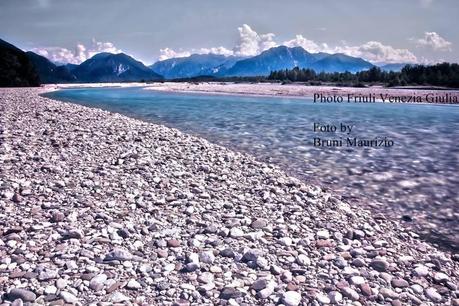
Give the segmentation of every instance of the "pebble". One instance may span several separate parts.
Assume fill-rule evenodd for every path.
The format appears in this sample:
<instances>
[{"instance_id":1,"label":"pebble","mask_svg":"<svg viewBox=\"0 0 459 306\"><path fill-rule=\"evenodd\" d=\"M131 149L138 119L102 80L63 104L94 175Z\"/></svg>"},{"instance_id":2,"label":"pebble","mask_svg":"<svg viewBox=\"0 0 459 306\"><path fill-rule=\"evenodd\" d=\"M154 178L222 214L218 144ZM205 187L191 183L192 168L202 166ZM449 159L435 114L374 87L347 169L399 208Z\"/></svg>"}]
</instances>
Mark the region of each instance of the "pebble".
<instances>
[{"instance_id":1,"label":"pebble","mask_svg":"<svg viewBox=\"0 0 459 306\"><path fill-rule=\"evenodd\" d=\"M270 283L267 287L257 292L257 294L258 298L262 299L266 299L272 295L274 293L275 287L274 285Z\"/></svg>"},{"instance_id":2,"label":"pebble","mask_svg":"<svg viewBox=\"0 0 459 306\"><path fill-rule=\"evenodd\" d=\"M429 289L428 287L425 291L426 296L432 301L435 302L441 302L442 298L441 296L435 288L431 287Z\"/></svg>"},{"instance_id":3,"label":"pebble","mask_svg":"<svg viewBox=\"0 0 459 306\"><path fill-rule=\"evenodd\" d=\"M280 244L288 247L288 246L292 245L292 241L293 242L291 238L289 237L281 237L283 238L279 239Z\"/></svg>"},{"instance_id":4,"label":"pebble","mask_svg":"<svg viewBox=\"0 0 459 306\"><path fill-rule=\"evenodd\" d=\"M409 284L406 280L399 278L393 278L391 281L391 285L396 288L405 288L409 286Z\"/></svg>"},{"instance_id":5,"label":"pebble","mask_svg":"<svg viewBox=\"0 0 459 306\"><path fill-rule=\"evenodd\" d=\"M25 302L31 302L35 301L36 297L36 294L33 292L29 290L20 288L14 288L10 290L8 294L8 300L13 301L17 300L15 299L20 299Z\"/></svg>"},{"instance_id":6,"label":"pebble","mask_svg":"<svg viewBox=\"0 0 459 306\"><path fill-rule=\"evenodd\" d=\"M317 239L321 239L326 240L330 238L330 233L326 230L320 230L322 231L318 231L316 235L317 237Z\"/></svg>"},{"instance_id":7,"label":"pebble","mask_svg":"<svg viewBox=\"0 0 459 306\"><path fill-rule=\"evenodd\" d=\"M359 300L359 294L353 289L349 287L346 287L341 289L341 293L348 298L352 300Z\"/></svg>"},{"instance_id":8,"label":"pebble","mask_svg":"<svg viewBox=\"0 0 459 306\"><path fill-rule=\"evenodd\" d=\"M215 260L215 256L213 252L211 251L204 251L206 252L201 252L199 255L199 260L203 263L208 264L212 264Z\"/></svg>"},{"instance_id":9,"label":"pebble","mask_svg":"<svg viewBox=\"0 0 459 306\"><path fill-rule=\"evenodd\" d=\"M262 229L266 227L268 223L267 220L263 219L258 219L254 220L251 224L251 227L254 229Z\"/></svg>"},{"instance_id":10,"label":"pebble","mask_svg":"<svg viewBox=\"0 0 459 306\"><path fill-rule=\"evenodd\" d=\"M381 288L379 292L382 296L386 298L397 299L399 296L399 294L398 294L392 290L387 288Z\"/></svg>"},{"instance_id":11,"label":"pebble","mask_svg":"<svg viewBox=\"0 0 459 306\"><path fill-rule=\"evenodd\" d=\"M375 259L371 261L369 265L375 270L380 272L384 272L388 270L389 266L389 265L386 260L380 259Z\"/></svg>"},{"instance_id":12,"label":"pebble","mask_svg":"<svg viewBox=\"0 0 459 306\"><path fill-rule=\"evenodd\" d=\"M69 292L65 291L61 291L60 293L60 297L67 303L74 304L78 303L78 298L76 296Z\"/></svg>"},{"instance_id":13,"label":"pebble","mask_svg":"<svg viewBox=\"0 0 459 306\"><path fill-rule=\"evenodd\" d=\"M301 300L301 294L295 291L288 291L282 294L282 303L286 305L287 306L296 306L300 304Z\"/></svg>"},{"instance_id":14,"label":"pebble","mask_svg":"<svg viewBox=\"0 0 459 306\"><path fill-rule=\"evenodd\" d=\"M121 261L127 261L132 260L133 257L131 253L126 250L117 248L115 248L106 255L104 260L108 261L112 261L116 260Z\"/></svg>"},{"instance_id":15,"label":"pebble","mask_svg":"<svg viewBox=\"0 0 459 306\"><path fill-rule=\"evenodd\" d=\"M329 297L326 295L322 293L318 293L315 298L319 303L324 304L330 304L331 301Z\"/></svg>"},{"instance_id":16,"label":"pebble","mask_svg":"<svg viewBox=\"0 0 459 306\"><path fill-rule=\"evenodd\" d=\"M352 276L350 279L351 284L358 285L364 284L365 283L365 279L363 277L359 276Z\"/></svg>"},{"instance_id":17,"label":"pebble","mask_svg":"<svg viewBox=\"0 0 459 306\"><path fill-rule=\"evenodd\" d=\"M103 274L98 274L100 275L95 276L90 280L89 285L90 288L96 291L99 291L103 289L107 280L107 275Z\"/></svg>"},{"instance_id":18,"label":"pebble","mask_svg":"<svg viewBox=\"0 0 459 306\"><path fill-rule=\"evenodd\" d=\"M225 300L234 299L235 299L241 296L242 294L241 292L236 289L232 287L226 287L221 291L220 296L220 298Z\"/></svg>"},{"instance_id":19,"label":"pebble","mask_svg":"<svg viewBox=\"0 0 459 306\"><path fill-rule=\"evenodd\" d=\"M129 297L128 297L123 294L119 292L115 292L110 296L109 300L114 303L121 303L126 302L130 300Z\"/></svg>"},{"instance_id":20,"label":"pebble","mask_svg":"<svg viewBox=\"0 0 459 306\"><path fill-rule=\"evenodd\" d=\"M52 295L56 294L58 290L55 286L51 285L46 287L45 286L44 293L48 295Z\"/></svg>"},{"instance_id":21,"label":"pebble","mask_svg":"<svg viewBox=\"0 0 459 306\"><path fill-rule=\"evenodd\" d=\"M167 241L167 246L170 247L175 248L180 246L181 244L181 242L179 240L175 239L171 239Z\"/></svg>"},{"instance_id":22,"label":"pebble","mask_svg":"<svg viewBox=\"0 0 459 306\"><path fill-rule=\"evenodd\" d=\"M142 288L141 284L134 279L130 279L126 286L126 288L133 290L137 290Z\"/></svg>"},{"instance_id":23,"label":"pebble","mask_svg":"<svg viewBox=\"0 0 459 306\"><path fill-rule=\"evenodd\" d=\"M437 273L434 273L433 277L434 281L438 283L442 283L448 281L449 279L448 275L444 274L446 273L439 272L435 272Z\"/></svg>"},{"instance_id":24,"label":"pebble","mask_svg":"<svg viewBox=\"0 0 459 306\"><path fill-rule=\"evenodd\" d=\"M415 276L424 277L428 275L429 274L429 270L426 266L420 265L414 269L414 274Z\"/></svg>"},{"instance_id":25,"label":"pebble","mask_svg":"<svg viewBox=\"0 0 459 306\"><path fill-rule=\"evenodd\" d=\"M303 266L309 266L311 263L311 261L309 257L303 254L299 254L301 255L298 255L297 259L297 263Z\"/></svg>"}]
</instances>

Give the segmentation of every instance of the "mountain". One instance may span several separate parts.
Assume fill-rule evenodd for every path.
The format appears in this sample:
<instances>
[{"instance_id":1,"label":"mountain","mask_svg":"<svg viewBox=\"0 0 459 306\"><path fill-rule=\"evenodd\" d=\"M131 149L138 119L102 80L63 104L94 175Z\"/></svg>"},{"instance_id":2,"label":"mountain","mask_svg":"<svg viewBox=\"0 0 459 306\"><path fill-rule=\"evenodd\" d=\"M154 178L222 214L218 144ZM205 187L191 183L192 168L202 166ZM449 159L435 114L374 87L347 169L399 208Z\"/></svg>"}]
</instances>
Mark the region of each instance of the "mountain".
<instances>
[{"instance_id":1,"label":"mountain","mask_svg":"<svg viewBox=\"0 0 459 306\"><path fill-rule=\"evenodd\" d=\"M341 53L337 53L325 57L315 62L309 67L317 72L346 72L346 71L354 73L372 68L374 65L360 58L352 57Z\"/></svg>"},{"instance_id":2,"label":"mountain","mask_svg":"<svg viewBox=\"0 0 459 306\"><path fill-rule=\"evenodd\" d=\"M79 65L75 64L68 63L64 65L68 70L69 72L73 72L74 69L78 67L78 66Z\"/></svg>"},{"instance_id":3,"label":"mountain","mask_svg":"<svg viewBox=\"0 0 459 306\"><path fill-rule=\"evenodd\" d=\"M36 70L42 83L67 83L76 81L76 77L69 70L66 66L57 66L46 58L33 52L30 51L25 53L35 67Z\"/></svg>"},{"instance_id":4,"label":"mountain","mask_svg":"<svg viewBox=\"0 0 459 306\"><path fill-rule=\"evenodd\" d=\"M150 66L152 70L168 79L186 78L200 76L221 74L236 63L236 62L242 58L237 57L212 54L194 54L187 57L173 58L157 62Z\"/></svg>"},{"instance_id":5,"label":"mountain","mask_svg":"<svg viewBox=\"0 0 459 306\"><path fill-rule=\"evenodd\" d=\"M116 54L108 53L100 53L95 55L91 58L85 61L71 71L77 78L78 82L122 82L145 81L160 80L164 78L161 75L157 74L140 62L123 53Z\"/></svg>"},{"instance_id":6,"label":"mountain","mask_svg":"<svg viewBox=\"0 0 459 306\"><path fill-rule=\"evenodd\" d=\"M400 72L404 66L408 65L410 64L402 63L395 63L391 64L387 64L379 66L382 70L387 71Z\"/></svg>"},{"instance_id":7,"label":"mountain","mask_svg":"<svg viewBox=\"0 0 459 306\"><path fill-rule=\"evenodd\" d=\"M0 40L0 87L17 87L40 86L40 80L33 64L27 56L25 52L1 39Z\"/></svg>"},{"instance_id":8,"label":"mountain","mask_svg":"<svg viewBox=\"0 0 459 306\"><path fill-rule=\"evenodd\" d=\"M269 75L271 71L285 69L291 69L295 67L306 68L319 59L327 55L323 53L313 54L309 53L301 47L295 47L291 48L284 46L279 46L267 50L256 56L239 61L232 67L226 71L225 76L264 76Z\"/></svg>"}]
</instances>

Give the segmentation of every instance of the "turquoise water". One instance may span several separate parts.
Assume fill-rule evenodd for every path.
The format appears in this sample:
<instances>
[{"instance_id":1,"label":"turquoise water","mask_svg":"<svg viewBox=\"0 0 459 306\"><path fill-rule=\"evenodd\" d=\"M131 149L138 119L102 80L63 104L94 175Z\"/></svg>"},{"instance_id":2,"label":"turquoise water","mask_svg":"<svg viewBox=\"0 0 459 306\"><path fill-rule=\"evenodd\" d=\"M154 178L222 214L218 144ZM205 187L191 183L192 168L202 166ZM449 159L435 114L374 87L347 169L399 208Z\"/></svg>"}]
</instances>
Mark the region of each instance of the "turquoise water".
<instances>
[{"instance_id":1,"label":"turquoise water","mask_svg":"<svg viewBox=\"0 0 459 306\"><path fill-rule=\"evenodd\" d=\"M48 97L112 111L177 128L183 131L204 137L215 143L252 154L260 160L277 164L290 173L306 181L326 187L341 195L351 203L365 206L394 218L408 220L407 225L417 227L419 232L442 241L453 248L459 248L459 195L457 189L459 185L459 107L455 105L375 104L319 104L307 99L168 93L152 91L141 88L103 88L99 89L68 89L47 94ZM313 123L340 126L340 124L353 125L353 131L348 137L362 139L384 139L393 141L393 147L346 147L346 134L338 133L318 133L313 131ZM313 147L314 140L317 136L323 139L344 139L344 145L340 147Z\"/></svg>"}]
</instances>

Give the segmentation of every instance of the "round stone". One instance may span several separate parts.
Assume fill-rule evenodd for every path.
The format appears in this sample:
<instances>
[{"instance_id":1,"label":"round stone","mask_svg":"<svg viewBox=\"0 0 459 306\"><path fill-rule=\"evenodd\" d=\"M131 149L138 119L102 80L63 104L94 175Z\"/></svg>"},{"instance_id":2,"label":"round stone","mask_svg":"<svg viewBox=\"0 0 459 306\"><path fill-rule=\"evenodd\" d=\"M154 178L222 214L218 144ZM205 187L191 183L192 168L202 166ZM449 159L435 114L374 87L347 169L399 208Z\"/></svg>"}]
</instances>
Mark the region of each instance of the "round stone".
<instances>
[{"instance_id":1,"label":"round stone","mask_svg":"<svg viewBox=\"0 0 459 306\"><path fill-rule=\"evenodd\" d=\"M282 303L286 305L287 306L296 306L300 304L301 300L301 294L295 291L288 291L282 294Z\"/></svg>"},{"instance_id":2,"label":"round stone","mask_svg":"<svg viewBox=\"0 0 459 306\"><path fill-rule=\"evenodd\" d=\"M375 270L380 272L384 272L388 270L389 266L389 265L386 260L380 259L375 259L370 262L370 266Z\"/></svg>"},{"instance_id":3,"label":"round stone","mask_svg":"<svg viewBox=\"0 0 459 306\"><path fill-rule=\"evenodd\" d=\"M303 266L309 266L311 263L311 261L309 257L303 254L299 254L301 255L298 255L297 259L297 263Z\"/></svg>"},{"instance_id":4,"label":"round stone","mask_svg":"<svg viewBox=\"0 0 459 306\"><path fill-rule=\"evenodd\" d=\"M436 303L441 302L442 298L441 296L435 288L430 287L425 290L425 294L431 301L436 302Z\"/></svg>"},{"instance_id":5,"label":"round stone","mask_svg":"<svg viewBox=\"0 0 459 306\"><path fill-rule=\"evenodd\" d=\"M428 275L429 274L429 270L428 267L424 266L425 265L420 265L414 269L414 272L415 276L424 277Z\"/></svg>"},{"instance_id":6,"label":"round stone","mask_svg":"<svg viewBox=\"0 0 459 306\"><path fill-rule=\"evenodd\" d=\"M391 285L396 288L405 288L409 286L409 284L406 280L399 278L393 278L391 281Z\"/></svg>"},{"instance_id":7,"label":"round stone","mask_svg":"<svg viewBox=\"0 0 459 306\"><path fill-rule=\"evenodd\" d=\"M15 299L20 299L24 302L30 302L35 301L36 297L35 293L29 290L20 288L14 288L12 289L11 289L7 296L8 300L13 301L17 300Z\"/></svg>"}]
</instances>

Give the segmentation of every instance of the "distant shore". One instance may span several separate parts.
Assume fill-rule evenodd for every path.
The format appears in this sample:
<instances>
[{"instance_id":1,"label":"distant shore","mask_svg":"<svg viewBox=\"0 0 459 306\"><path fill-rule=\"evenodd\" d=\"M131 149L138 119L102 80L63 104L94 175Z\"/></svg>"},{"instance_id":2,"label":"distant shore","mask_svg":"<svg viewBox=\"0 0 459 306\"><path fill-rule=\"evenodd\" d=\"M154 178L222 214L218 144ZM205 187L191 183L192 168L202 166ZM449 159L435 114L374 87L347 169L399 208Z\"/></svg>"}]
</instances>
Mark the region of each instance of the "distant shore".
<instances>
[{"instance_id":1,"label":"distant shore","mask_svg":"<svg viewBox=\"0 0 459 306\"><path fill-rule=\"evenodd\" d=\"M356 102L372 102L364 100L373 100L380 101L385 98L386 101L393 100L406 103L414 102L423 103L433 103L428 97L436 98L440 101L436 103L457 104L459 100L459 90L414 89L374 87L361 88L353 87L323 86L309 86L297 84L261 83L252 84L236 83L218 83L159 83L147 86L147 89L160 91L189 92L220 94L254 95L259 96L276 96L297 97L314 98L315 95L321 97L324 102L333 102L333 97L342 97L345 103L350 96L357 98ZM447 97L448 101L442 102L445 97ZM317 102L321 102L319 98ZM357 99L362 98L361 101Z\"/></svg>"},{"instance_id":2,"label":"distant shore","mask_svg":"<svg viewBox=\"0 0 459 306\"><path fill-rule=\"evenodd\" d=\"M186 82L142 83L100 83L44 85L49 90L64 88L95 87L127 87L144 86L147 90L152 90L168 92L180 92L214 94L245 95L262 96L298 97L311 98L317 97L317 102L331 103L340 97L346 102L364 103L378 101L393 103L427 103L458 104L459 98L459 90L455 89L451 90L445 89L419 88L387 88L379 86L367 87L363 88L357 87L321 86L309 86L298 84L262 83L195 82Z\"/></svg>"}]
</instances>

